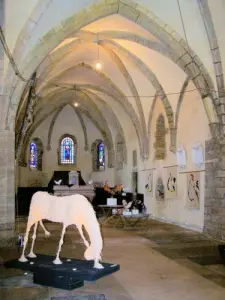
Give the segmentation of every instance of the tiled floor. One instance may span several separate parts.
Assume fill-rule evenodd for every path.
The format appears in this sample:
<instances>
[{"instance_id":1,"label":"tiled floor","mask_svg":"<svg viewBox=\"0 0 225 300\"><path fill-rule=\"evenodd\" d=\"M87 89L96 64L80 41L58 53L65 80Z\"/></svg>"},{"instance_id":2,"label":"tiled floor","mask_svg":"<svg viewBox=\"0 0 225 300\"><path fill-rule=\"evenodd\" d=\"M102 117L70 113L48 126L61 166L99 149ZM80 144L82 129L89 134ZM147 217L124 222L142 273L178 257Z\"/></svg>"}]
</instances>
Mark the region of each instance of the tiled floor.
<instances>
[{"instance_id":1,"label":"tiled floor","mask_svg":"<svg viewBox=\"0 0 225 300\"><path fill-rule=\"evenodd\" d=\"M122 270L98 280L94 283L85 283L84 287L71 291L67 291L33 285L31 273L25 276L23 271L12 269L5 269L2 264L0 271L0 299L8 300L21 299L50 299L56 297L66 297L102 294L109 300L132 300L179 300L225 300L225 267L221 262L217 247L218 242L209 239L198 233L172 225L150 220L148 230L136 229L116 229L109 226L102 228L104 240L103 260L107 262L120 264ZM61 225L53 223L46 223L46 227L51 233L50 238L46 239L40 227L39 229L35 248L35 252L55 255L60 235ZM67 231L61 255L70 258L82 258L85 249L76 228L71 225ZM0 255L3 261L19 257L18 249L13 245L9 248L0 248ZM20 227L24 232L25 224L21 222ZM85 299L77 297L73 299Z\"/></svg>"}]
</instances>

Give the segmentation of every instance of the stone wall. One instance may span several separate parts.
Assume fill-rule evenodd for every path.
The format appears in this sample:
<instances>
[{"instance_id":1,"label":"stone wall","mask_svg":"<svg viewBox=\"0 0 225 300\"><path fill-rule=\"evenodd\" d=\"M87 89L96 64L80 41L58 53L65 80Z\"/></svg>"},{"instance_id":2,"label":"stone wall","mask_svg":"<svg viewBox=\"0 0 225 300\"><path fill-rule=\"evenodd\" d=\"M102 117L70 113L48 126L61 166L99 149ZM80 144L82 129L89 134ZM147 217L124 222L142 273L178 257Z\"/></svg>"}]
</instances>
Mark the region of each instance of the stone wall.
<instances>
[{"instance_id":1,"label":"stone wall","mask_svg":"<svg viewBox=\"0 0 225 300\"><path fill-rule=\"evenodd\" d=\"M14 182L15 178L15 160L14 151L15 145L14 132L10 132L5 130L0 130L0 230L6 230L14 228L15 216L15 192L14 188L15 188Z\"/></svg>"},{"instance_id":2,"label":"stone wall","mask_svg":"<svg viewBox=\"0 0 225 300\"><path fill-rule=\"evenodd\" d=\"M205 146L205 158L206 162L205 167L205 201L204 224L204 232L209 235L213 237L218 239L225 240L225 137L220 139L213 139L206 141Z\"/></svg>"}]
</instances>

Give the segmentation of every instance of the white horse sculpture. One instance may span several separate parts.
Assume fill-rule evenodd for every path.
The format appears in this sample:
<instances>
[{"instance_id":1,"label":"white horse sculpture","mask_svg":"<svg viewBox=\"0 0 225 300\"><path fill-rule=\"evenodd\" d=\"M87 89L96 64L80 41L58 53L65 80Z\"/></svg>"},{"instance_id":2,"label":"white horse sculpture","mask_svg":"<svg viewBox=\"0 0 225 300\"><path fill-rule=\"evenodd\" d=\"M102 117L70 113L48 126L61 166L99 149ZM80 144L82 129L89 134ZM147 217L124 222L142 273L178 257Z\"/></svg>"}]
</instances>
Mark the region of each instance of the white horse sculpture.
<instances>
[{"instance_id":1,"label":"white horse sculpture","mask_svg":"<svg viewBox=\"0 0 225 300\"><path fill-rule=\"evenodd\" d=\"M56 258L53 262L55 264L62 264L59 256L63 242L64 236L67 226L75 224L87 248L84 254L85 260L94 260L94 268L100 269L104 268L100 263L103 244L99 223L98 223L94 209L88 200L83 196L79 194L61 197L51 195L46 192L39 191L34 194L31 201L26 233L24 239L24 244L22 254L19 260L21 262L26 262L27 260L24 254L28 239L29 231L34 223L34 233L33 231L31 250L27 257L34 258L36 257L33 251L34 244L36 237L36 230L39 222L47 237L50 233L45 228L42 222L42 219L47 219L53 222L63 223L63 227L57 253ZM90 238L90 245L83 235L82 226L84 226Z\"/></svg>"}]
</instances>

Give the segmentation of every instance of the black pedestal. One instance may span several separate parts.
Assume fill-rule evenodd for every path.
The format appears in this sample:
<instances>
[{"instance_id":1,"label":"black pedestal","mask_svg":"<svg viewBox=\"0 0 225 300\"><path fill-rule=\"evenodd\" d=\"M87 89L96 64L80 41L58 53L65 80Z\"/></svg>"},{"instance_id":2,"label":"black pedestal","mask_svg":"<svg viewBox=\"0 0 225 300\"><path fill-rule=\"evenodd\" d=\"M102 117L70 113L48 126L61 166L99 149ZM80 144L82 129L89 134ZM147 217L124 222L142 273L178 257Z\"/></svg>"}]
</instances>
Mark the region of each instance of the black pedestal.
<instances>
[{"instance_id":1,"label":"black pedestal","mask_svg":"<svg viewBox=\"0 0 225 300\"><path fill-rule=\"evenodd\" d=\"M218 249L220 253L223 263L225 264L225 244L220 244L222 245L218 245Z\"/></svg>"},{"instance_id":2,"label":"black pedestal","mask_svg":"<svg viewBox=\"0 0 225 300\"><path fill-rule=\"evenodd\" d=\"M14 268L32 272L34 273L33 279L34 283L57 288L69 290L80 287L84 286L84 281L95 281L100 278L113 273L119 270L120 266L116 264L102 263L105 269L99 269L93 268L94 263L93 261L79 260L74 259L60 258L63 263L64 264L58 265L53 264L55 257L46 255L39 255L38 253L37 258L29 259L29 262L20 262L16 259L9 261L4 264L6 268Z\"/></svg>"},{"instance_id":3,"label":"black pedestal","mask_svg":"<svg viewBox=\"0 0 225 300\"><path fill-rule=\"evenodd\" d=\"M33 281L35 284L39 284L45 286L50 286L56 288L68 290L71 290L84 286L84 281L75 279L70 275L66 274L61 274L60 276L60 273L50 269L43 272L43 269L39 269L37 268L34 273L33 276Z\"/></svg>"}]
</instances>

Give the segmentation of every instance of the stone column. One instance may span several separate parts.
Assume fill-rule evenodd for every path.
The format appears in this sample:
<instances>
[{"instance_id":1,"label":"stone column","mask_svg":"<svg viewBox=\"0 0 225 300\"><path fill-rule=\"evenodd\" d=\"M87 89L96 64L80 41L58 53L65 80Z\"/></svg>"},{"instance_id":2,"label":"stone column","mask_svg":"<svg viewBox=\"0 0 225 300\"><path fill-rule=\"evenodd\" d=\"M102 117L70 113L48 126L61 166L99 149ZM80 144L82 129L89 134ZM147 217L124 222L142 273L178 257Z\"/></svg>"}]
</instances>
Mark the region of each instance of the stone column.
<instances>
[{"instance_id":1,"label":"stone column","mask_svg":"<svg viewBox=\"0 0 225 300\"><path fill-rule=\"evenodd\" d=\"M0 130L0 230L10 230L14 229L15 217L15 187L14 183L15 179L15 153L14 155L15 149L15 136L14 132L12 132L5 130Z\"/></svg>"},{"instance_id":2,"label":"stone column","mask_svg":"<svg viewBox=\"0 0 225 300\"><path fill-rule=\"evenodd\" d=\"M213 237L218 239L225 240L225 138L213 139L206 141L205 150L205 161L206 159L205 168L205 198L204 221L204 232Z\"/></svg>"}]
</instances>

